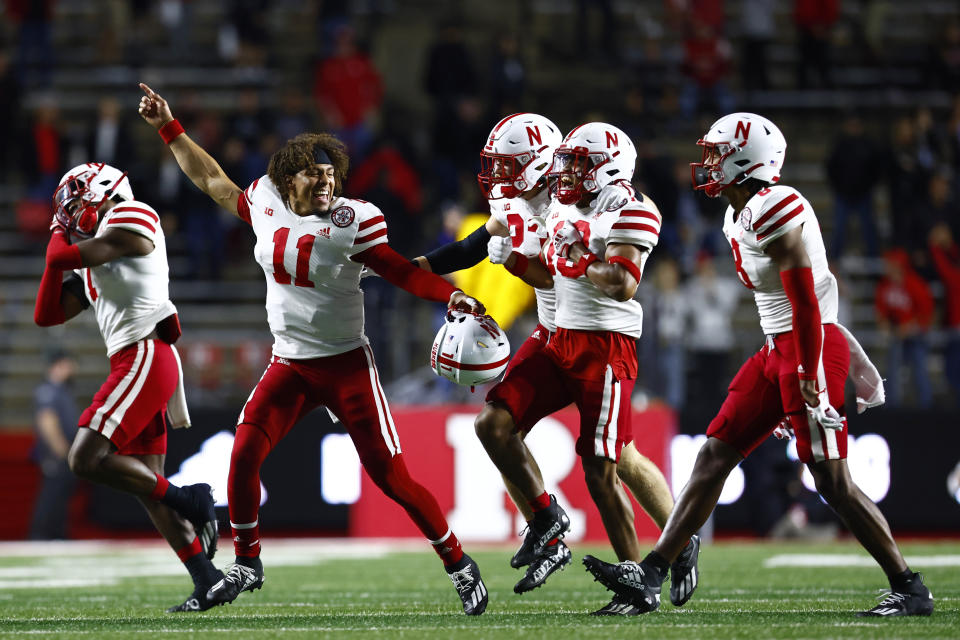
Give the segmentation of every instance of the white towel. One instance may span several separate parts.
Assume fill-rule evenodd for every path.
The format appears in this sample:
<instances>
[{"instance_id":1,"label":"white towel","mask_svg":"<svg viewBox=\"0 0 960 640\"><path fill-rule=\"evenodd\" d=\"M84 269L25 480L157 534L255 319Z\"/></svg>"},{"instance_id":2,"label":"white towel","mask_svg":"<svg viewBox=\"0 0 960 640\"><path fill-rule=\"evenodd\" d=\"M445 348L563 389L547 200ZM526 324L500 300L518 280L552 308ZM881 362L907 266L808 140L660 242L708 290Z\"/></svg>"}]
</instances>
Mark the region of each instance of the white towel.
<instances>
[{"instance_id":1,"label":"white towel","mask_svg":"<svg viewBox=\"0 0 960 640\"><path fill-rule=\"evenodd\" d=\"M848 329L837 322L836 326L847 340L850 353L850 373L855 387L857 406L857 414L862 413L868 408L882 405L885 401L885 394L883 380L874 364L870 360L860 344Z\"/></svg>"},{"instance_id":2,"label":"white towel","mask_svg":"<svg viewBox=\"0 0 960 640\"><path fill-rule=\"evenodd\" d=\"M191 422L186 401L183 370L180 358L176 348L172 345L170 345L177 363L179 377L177 386L173 394L167 404L167 419L171 427L176 428L187 428L191 426Z\"/></svg>"}]
</instances>

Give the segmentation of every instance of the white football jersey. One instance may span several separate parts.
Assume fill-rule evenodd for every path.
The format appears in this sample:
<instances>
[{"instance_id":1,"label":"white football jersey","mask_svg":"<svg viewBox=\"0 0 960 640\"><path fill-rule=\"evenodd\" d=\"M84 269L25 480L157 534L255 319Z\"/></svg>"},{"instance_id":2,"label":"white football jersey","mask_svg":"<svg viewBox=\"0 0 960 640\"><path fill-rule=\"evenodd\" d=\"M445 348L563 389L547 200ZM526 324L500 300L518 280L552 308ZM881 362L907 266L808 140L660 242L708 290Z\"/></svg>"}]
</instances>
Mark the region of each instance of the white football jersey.
<instances>
[{"instance_id":1,"label":"white football jersey","mask_svg":"<svg viewBox=\"0 0 960 640\"><path fill-rule=\"evenodd\" d=\"M299 216L288 209L276 188L266 175L248 186L238 203L239 214L251 224L256 236L255 257L265 273L267 285L266 307L270 329L274 337L273 354L279 357L304 359L337 355L365 345L363 294L359 286L362 265L350 258L376 245L387 242L387 229L384 216L376 206L361 200L336 198L327 214Z\"/></svg>"},{"instance_id":2,"label":"white football jersey","mask_svg":"<svg viewBox=\"0 0 960 640\"><path fill-rule=\"evenodd\" d=\"M120 229L142 235L153 242L155 250L144 256L134 256L119 258L99 266L75 270L83 279L86 296L94 310L109 356L126 346L149 335L159 321L176 312L176 308L169 298L169 276L165 240L156 211L140 201L124 201L104 213L94 237L99 237L111 229Z\"/></svg>"},{"instance_id":3,"label":"white football jersey","mask_svg":"<svg viewBox=\"0 0 960 640\"><path fill-rule=\"evenodd\" d=\"M575 278L564 277L556 269L557 258L552 241L553 235L569 219L579 230L586 246L601 259L605 259L607 245L613 243L632 244L650 251L657 245L661 224L661 217L655 204L641 193L615 207L594 214L589 204L582 209L574 205L563 205L557 202L551 204L546 226L549 236L545 258L554 275L554 286L557 298L556 325L567 329L594 331L612 331L639 338L642 330L642 307L637 300L618 301L606 295L585 275Z\"/></svg>"},{"instance_id":4,"label":"white football jersey","mask_svg":"<svg viewBox=\"0 0 960 640\"><path fill-rule=\"evenodd\" d=\"M510 230L511 235L514 239L515 250L519 243L518 238L523 238L519 234L519 230L526 232L529 222L534 219L543 226L550 204L549 190L545 189L530 201L521 198L489 200L491 216L501 224ZM539 323L552 333L556 331L556 298L554 289L545 289L535 288L538 318Z\"/></svg>"},{"instance_id":5,"label":"white football jersey","mask_svg":"<svg viewBox=\"0 0 960 640\"><path fill-rule=\"evenodd\" d=\"M836 280L829 269L821 230L811 204L795 189L785 185L777 185L761 190L750 199L735 221L732 206L728 206L724 219L723 232L731 246L739 278L745 286L753 291L763 332L768 335L792 331L792 307L781 281L779 271L773 261L764 251L769 244L793 229L802 225L802 239L811 263L815 289L819 304L822 324L837 323L838 291Z\"/></svg>"}]
</instances>

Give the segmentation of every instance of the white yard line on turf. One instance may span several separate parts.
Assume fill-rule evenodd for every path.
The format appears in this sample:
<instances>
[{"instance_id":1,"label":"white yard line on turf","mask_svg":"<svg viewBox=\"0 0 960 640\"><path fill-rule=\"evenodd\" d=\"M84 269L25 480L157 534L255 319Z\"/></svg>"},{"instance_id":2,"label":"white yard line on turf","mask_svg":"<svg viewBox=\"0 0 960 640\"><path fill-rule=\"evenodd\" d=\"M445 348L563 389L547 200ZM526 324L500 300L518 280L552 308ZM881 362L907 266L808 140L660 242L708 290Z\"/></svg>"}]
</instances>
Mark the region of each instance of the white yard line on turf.
<instances>
[{"instance_id":1,"label":"white yard line on turf","mask_svg":"<svg viewBox=\"0 0 960 640\"><path fill-rule=\"evenodd\" d=\"M765 560L763 566L767 568L792 567L872 567L876 566L875 561L867 555L851 554L779 554ZM906 563L912 567L949 567L960 566L960 555L916 555L905 557Z\"/></svg>"}]
</instances>

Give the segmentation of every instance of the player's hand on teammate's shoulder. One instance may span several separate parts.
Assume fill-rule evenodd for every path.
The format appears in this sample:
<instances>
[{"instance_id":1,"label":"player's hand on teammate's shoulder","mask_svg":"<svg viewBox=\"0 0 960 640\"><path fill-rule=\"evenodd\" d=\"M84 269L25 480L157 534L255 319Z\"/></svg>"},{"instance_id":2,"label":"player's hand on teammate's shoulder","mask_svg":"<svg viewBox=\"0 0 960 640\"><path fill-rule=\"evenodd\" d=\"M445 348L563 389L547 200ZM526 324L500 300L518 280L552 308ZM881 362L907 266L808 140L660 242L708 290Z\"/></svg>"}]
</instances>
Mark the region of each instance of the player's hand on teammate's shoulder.
<instances>
[{"instance_id":1,"label":"player's hand on teammate's shoulder","mask_svg":"<svg viewBox=\"0 0 960 640\"><path fill-rule=\"evenodd\" d=\"M484 315L486 312L485 306L478 300L466 294L461 290L457 290L452 294L448 303L448 308L480 315Z\"/></svg>"},{"instance_id":2,"label":"player's hand on teammate's shoulder","mask_svg":"<svg viewBox=\"0 0 960 640\"><path fill-rule=\"evenodd\" d=\"M612 211L625 205L631 199L635 197L636 192L630 182L625 179L620 179L612 182L603 187L596 198L590 203L593 213L600 213L608 210Z\"/></svg>"},{"instance_id":3,"label":"player's hand on teammate's shoulder","mask_svg":"<svg viewBox=\"0 0 960 640\"><path fill-rule=\"evenodd\" d=\"M138 111L142 118L149 124L158 129L165 124L174 119L170 108L166 100L144 83L139 83L140 88L142 89L145 95L141 97Z\"/></svg>"}]
</instances>

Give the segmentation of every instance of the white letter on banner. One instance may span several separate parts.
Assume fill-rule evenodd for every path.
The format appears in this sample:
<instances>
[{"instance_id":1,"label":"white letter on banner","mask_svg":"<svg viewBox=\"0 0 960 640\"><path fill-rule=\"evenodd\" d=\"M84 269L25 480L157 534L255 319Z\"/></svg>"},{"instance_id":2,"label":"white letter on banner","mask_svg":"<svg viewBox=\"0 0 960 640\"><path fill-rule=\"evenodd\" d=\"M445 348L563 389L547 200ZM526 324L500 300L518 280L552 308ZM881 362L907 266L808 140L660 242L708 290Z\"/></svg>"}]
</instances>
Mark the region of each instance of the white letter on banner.
<instances>
[{"instance_id":1,"label":"white letter on banner","mask_svg":"<svg viewBox=\"0 0 960 640\"><path fill-rule=\"evenodd\" d=\"M448 515L449 524L461 540L510 541L526 524L519 515L516 523L511 523L510 510L506 507L505 498L506 491L500 474L487 455L475 432L473 415L455 414L448 417L446 427L446 440L454 450L454 508ZM539 465L547 491L554 494L565 509L571 521L571 529L566 538L579 541L585 533L586 517L582 510L573 508L559 489L557 485L569 475L577 458L574 448L575 442L568 429L555 419L545 418L536 425L526 441Z\"/></svg>"}]
</instances>

